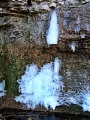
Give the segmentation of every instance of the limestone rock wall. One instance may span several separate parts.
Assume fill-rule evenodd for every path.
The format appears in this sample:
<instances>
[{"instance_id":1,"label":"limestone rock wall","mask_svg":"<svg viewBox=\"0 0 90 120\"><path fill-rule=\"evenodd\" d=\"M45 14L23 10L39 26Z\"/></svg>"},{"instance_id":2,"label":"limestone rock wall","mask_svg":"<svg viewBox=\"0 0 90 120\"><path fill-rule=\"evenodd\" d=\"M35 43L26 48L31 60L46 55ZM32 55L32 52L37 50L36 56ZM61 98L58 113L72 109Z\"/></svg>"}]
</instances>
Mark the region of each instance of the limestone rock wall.
<instances>
[{"instance_id":1,"label":"limestone rock wall","mask_svg":"<svg viewBox=\"0 0 90 120\"><path fill-rule=\"evenodd\" d=\"M87 4L74 7L72 6L66 7L64 8L59 6L58 9L59 9L58 11L58 15L59 21L58 19L59 25L59 42L60 42L65 45L66 43L66 45L69 49L69 46L73 40L76 44L76 49L84 48L88 48L90 45L89 38L90 40L90 16L89 18L90 14L90 5L89 3Z\"/></svg>"},{"instance_id":2,"label":"limestone rock wall","mask_svg":"<svg viewBox=\"0 0 90 120\"><path fill-rule=\"evenodd\" d=\"M72 41L75 41L76 45L76 49L85 48L89 48L90 44L89 40L90 38L90 5L89 0L87 1L83 0L85 1L75 0L76 1L70 0L56 0L48 1L38 0L32 1L32 6L29 6L27 0L21 1L20 0L16 1L15 0L13 1L2 2L0 5L0 42L1 44L16 43L18 42L33 46L34 45L40 45L45 46L47 45L46 41L46 37L49 26L50 20L50 16L53 9L56 9L57 11L58 22L59 28L59 36L58 43L59 47L63 50L66 50L67 47L69 51L70 49L69 47Z\"/></svg>"},{"instance_id":3,"label":"limestone rock wall","mask_svg":"<svg viewBox=\"0 0 90 120\"><path fill-rule=\"evenodd\" d=\"M1 104L2 102L1 107L9 107L14 108L18 107L13 99L14 96L18 94L18 86L16 80L20 78L23 73L24 75L25 66L34 62L34 63L38 65L39 68L43 66L44 64L54 60L56 56L57 57L62 60L62 65L60 74L63 76L63 80L65 87L63 92L67 94L70 90L71 92L71 96L86 89L87 86L90 86L90 51L90 4L89 0L37 0L33 0L31 6L29 6L27 0L9 0L0 2L0 81L5 80L6 84L5 88L7 91L7 95L2 99ZM53 9L56 9L57 13L59 29L59 33L58 44L56 45L52 45L48 46L46 42L46 37L50 22L51 13ZM71 49L71 44L74 43L75 45L75 51L74 53ZM20 104L20 108L22 109L23 108Z\"/></svg>"}]
</instances>

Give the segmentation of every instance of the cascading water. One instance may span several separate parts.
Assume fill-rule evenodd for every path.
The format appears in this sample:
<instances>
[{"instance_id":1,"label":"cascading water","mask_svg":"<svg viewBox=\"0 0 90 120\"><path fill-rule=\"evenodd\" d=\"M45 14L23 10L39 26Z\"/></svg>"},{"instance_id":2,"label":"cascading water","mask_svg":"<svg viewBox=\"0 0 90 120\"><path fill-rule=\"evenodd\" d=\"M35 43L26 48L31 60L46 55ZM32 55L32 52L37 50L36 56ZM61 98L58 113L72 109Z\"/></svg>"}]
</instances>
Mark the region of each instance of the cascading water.
<instances>
[{"instance_id":1,"label":"cascading water","mask_svg":"<svg viewBox=\"0 0 90 120\"><path fill-rule=\"evenodd\" d=\"M47 35L47 42L48 46L50 44L57 44L58 38L58 30L57 17L56 10L54 10L53 12L52 10L51 21L50 19L50 24Z\"/></svg>"}]
</instances>

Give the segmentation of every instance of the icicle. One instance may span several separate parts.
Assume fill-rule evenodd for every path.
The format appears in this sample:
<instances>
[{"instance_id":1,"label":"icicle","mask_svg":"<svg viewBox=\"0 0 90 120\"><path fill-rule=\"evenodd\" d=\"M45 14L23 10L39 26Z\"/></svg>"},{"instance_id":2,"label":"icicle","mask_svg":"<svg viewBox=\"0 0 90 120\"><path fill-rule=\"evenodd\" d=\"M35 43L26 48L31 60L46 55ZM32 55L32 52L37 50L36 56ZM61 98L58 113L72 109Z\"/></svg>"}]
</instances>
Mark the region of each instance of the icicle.
<instances>
[{"instance_id":1,"label":"icicle","mask_svg":"<svg viewBox=\"0 0 90 120\"><path fill-rule=\"evenodd\" d=\"M85 36L85 33L84 33L80 35L81 38L85 38L86 34Z\"/></svg>"},{"instance_id":2,"label":"icicle","mask_svg":"<svg viewBox=\"0 0 90 120\"><path fill-rule=\"evenodd\" d=\"M6 91L4 90L5 88L5 81L4 79L2 83L0 83L0 97L4 96Z\"/></svg>"},{"instance_id":3,"label":"icicle","mask_svg":"<svg viewBox=\"0 0 90 120\"><path fill-rule=\"evenodd\" d=\"M61 64L61 61L57 58L55 58L54 65L54 74L57 74L58 76L60 68Z\"/></svg>"},{"instance_id":4,"label":"icicle","mask_svg":"<svg viewBox=\"0 0 90 120\"><path fill-rule=\"evenodd\" d=\"M54 80L56 84L56 86L55 84L53 88L57 89L55 90L60 90L60 84L59 86L60 82L59 80L62 80L62 77L59 76L59 72L61 65L61 61L57 58L55 58L54 65ZM62 89L63 88L63 84L61 84Z\"/></svg>"},{"instance_id":5,"label":"icicle","mask_svg":"<svg viewBox=\"0 0 90 120\"><path fill-rule=\"evenodd\" d=\"M72 51L75 52L76 43L73 41L72 41L70 46Z\"/></svg>"},{"instance_id":6,"label":"icicle","mask_svg":"<svg viewBox=\"0 0 90 120\"><path fill-rule=\"evenodd\" d=\"M56 11L55 9L52 13L51 17L50 24L47 36L47 42L48 46L50 44L57 44L58 38L58 30L57 17Z\"/></svg>"},{"instance_id":7,"label":"icicle","mask_svg":"<svg viewBox=\"0 0 90 120\"><path fill-rule=\"evenodd\" d=\"M75 33L79 33L81 28L80 29L80 25L77 25L74 29Z\"/></svg>"}]
</instances>

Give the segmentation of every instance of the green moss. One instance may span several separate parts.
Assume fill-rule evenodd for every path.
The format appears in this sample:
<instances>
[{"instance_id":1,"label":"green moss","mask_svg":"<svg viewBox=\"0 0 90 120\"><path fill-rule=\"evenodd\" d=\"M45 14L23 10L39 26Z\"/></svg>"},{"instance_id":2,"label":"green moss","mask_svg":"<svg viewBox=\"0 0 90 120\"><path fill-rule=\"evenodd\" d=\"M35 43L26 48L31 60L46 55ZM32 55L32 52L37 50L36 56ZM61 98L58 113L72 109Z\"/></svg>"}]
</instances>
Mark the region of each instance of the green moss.
<instances>
[{"instance_id":1,"label":"green moss","mask_svg":"<svg viewBox=\"0 0 90 120\"><path fill-rule=\"evenodd\" d=\"M8 51L7 47L3 45L0 50L0 56L1 54L0 58L1 56L0 63L0 81L5 80L5 89L7 90L7 94L8 96L12 96L12 97L17 95L18 93L18 84L16 80L20 79L21 73L22 73L20 69L21 69L23 62L23 61L17 58L19 57L15 55L17 54L11 54L11 56L8 56Z\"/></svg>"}]
</instances>

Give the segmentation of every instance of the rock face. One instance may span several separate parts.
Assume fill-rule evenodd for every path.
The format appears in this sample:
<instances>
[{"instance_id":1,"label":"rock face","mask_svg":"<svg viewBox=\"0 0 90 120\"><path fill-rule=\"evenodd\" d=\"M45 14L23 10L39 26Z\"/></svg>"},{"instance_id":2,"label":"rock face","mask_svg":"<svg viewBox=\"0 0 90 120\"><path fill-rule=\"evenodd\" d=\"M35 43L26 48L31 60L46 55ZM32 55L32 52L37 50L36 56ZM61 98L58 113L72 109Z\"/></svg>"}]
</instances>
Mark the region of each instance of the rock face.
<instances>
[{"instance_id":1,"label":"rock face","mask_svg":"<svg viewBox=\"0 0 90 120\"><path fill-rule=\"evenodd\" d=\"M88 6L90 6L89 2L88 4L82 5L75 7L71 6L73 7L70 7L64 8L64 11L63 8L59 7L59 11L58 9L59 13L58 14L60 30L59 38L60 42L61 42L61 41L65 43L65 40L68 45L70 41L76 41L74 42L78 43L78 47L76 47L80 49L80 45L81 43L83 44L83 48L87 48L85 47L89 46L89 42L88 44L89 40L90 36L90 22L89 18L90 14L89 11L90 7ZM85 46L84 42L87 44ZM88 42L86 42L84 41L88 41Z\"/></svg>"},{"instance_id":2,"label":"rock face","mask_svg":"<svg viewBox=\"0 0 90 120\"><path fill-rule=\"evenodd\" d=\"M39 69L44 64L54 60L54 58L58 57L62 62L62 70L61 72L65 86L64 93L71 91L72 91L72 95L73 95L78 92L79 92L85 88L84 83L87 87L87 84L90 85L90 51L90 0L39 0L35 0L31 1L31 5L28 5L28 1L26 0L12 0L8 0L6 1L0 1L0 59L0 81L5 80L6 82L7 95L6 98L2 98L5 100L5 104L3 100L2 102L4 107L17 107L15 101L11 103L8 99L7 101L7 96L11 97L10 100L18 94L18 87L16 81L24 73L25 67L27 64L31 64L33 62L38 65ZM56 45L52 45L48 46L46 42L46 37L50 22L51 15L52 9L56 9L57 13L59 32L58 44Z\"/></svg>"},{"instance_id":3,"label":"rock face","mask_svg":"<svg viewBox=\"0 0 90 120\"><path fill-rule=\"evenodd\" d=\"M59 28L59 38L58 45L64 50L68 47L69 49L69 43L70 45L72 41L75 41L78 45L80 47L76 47L80 49L81 47L86 48L90 47L89 46L90 30L90 5L89 1L81 1L81 2L77 0L65 0L67 1L59 0L58 1L54 0L52 2L48 1L44 1L38 0L32 2L32 6L28 6L28 2L26 1L11 1L5 2L0 4L0 37L0 42L1 44L16 43L18 42L30 45L47 45L46 40L46 36L49 25L51 12L52 12L52 9L56 9L57 11L58 20Z\"/></svg>"}]
</instances>

